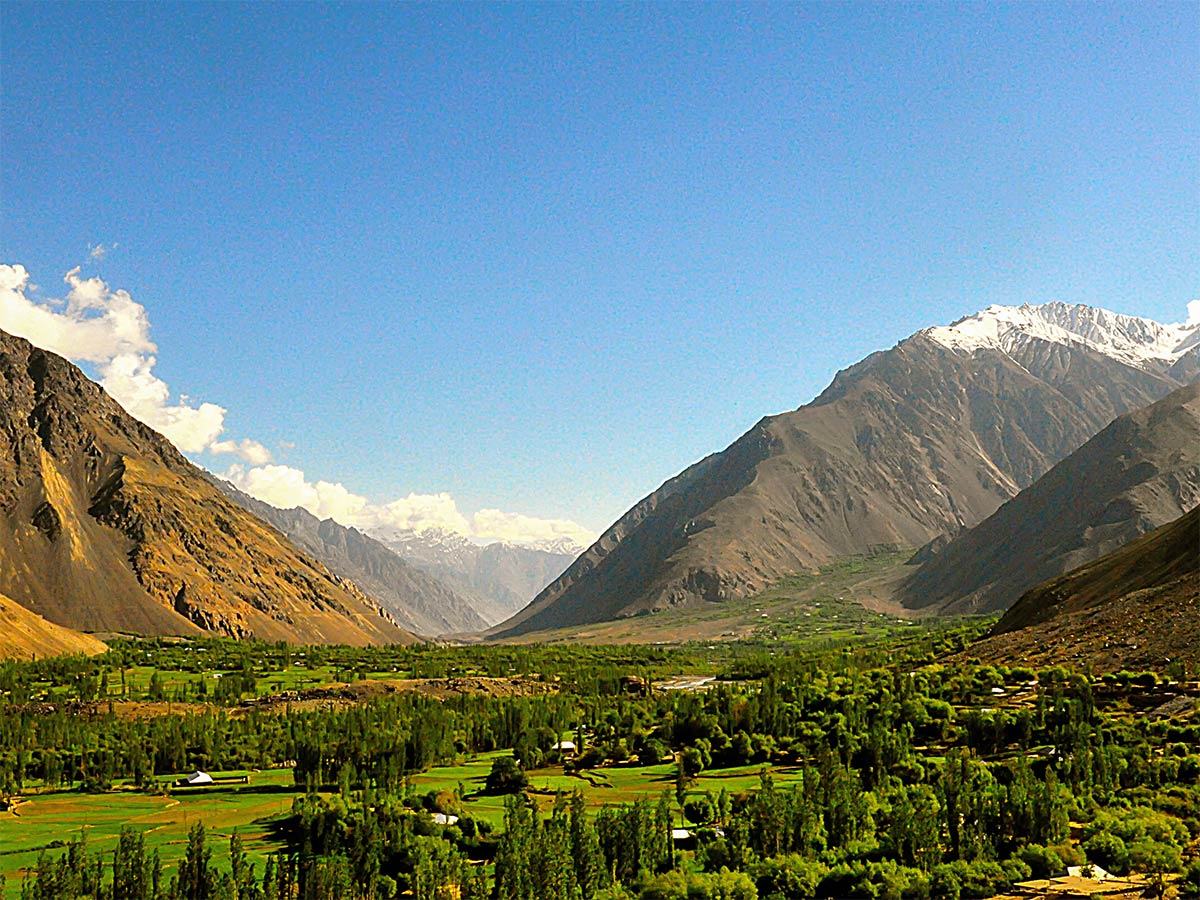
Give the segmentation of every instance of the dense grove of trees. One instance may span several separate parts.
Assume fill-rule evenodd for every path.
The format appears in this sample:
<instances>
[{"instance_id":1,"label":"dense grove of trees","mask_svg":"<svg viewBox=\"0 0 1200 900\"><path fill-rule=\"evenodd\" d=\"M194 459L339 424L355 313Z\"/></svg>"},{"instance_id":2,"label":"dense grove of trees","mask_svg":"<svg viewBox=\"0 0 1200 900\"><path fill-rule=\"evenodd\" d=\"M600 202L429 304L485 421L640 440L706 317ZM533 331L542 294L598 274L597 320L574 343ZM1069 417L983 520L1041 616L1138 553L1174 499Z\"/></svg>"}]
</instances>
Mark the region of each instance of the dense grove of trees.
<instances>
[{"instance_id":1,"label":"dense grove of trees","mask_svg":"<svg viewBox=\"0 0 1200 900\"><path fill-rule=\"evenodd\" d=\"M227 769L292 765L298 794L281 832L281 852L255 873L239 844L212 848L200 827L192 831L184 863L167 874L132 830L106 855L72 842L60 856L44 856L21 888L21 897L129 900L377 900L409 891L419 900L545 900L735 900L814 897L935 898L987 897L1018 881L1089 861L1113 872L1150 872L1160 889L1172 872L1200 892L1200 865L1187 854L1200 835L1200 717L1145 717L1101 696L1154 686L1153 674L1096 680L1068 672L927 665L928 645L914 644L802 654L748 653L719 662L727 680L707 691L627 693L620 676L635 672L650 680L697 658L649 648L628 650L475 649L483 671L536 671L559 680L560 691L534 698L463 696L444 701L400 694L341 709L234 713L223 706L129 722L92 705L85 714L67 704L48 709L32 700L48 684L82 684L103 674L92 661L47 661L0 667L7 703L0 711L0 794L36 785L99 791L124 778L153 789L156 776L202 768ZM581 750L568 769L675 762L675 784L660 796L587 814L581 796L565 795L543 810L523 792L525 770L555 758L554 743L569 734ZM434 801L413 796L405 776L479 752L513 750L496 763L486 789L510 794L503 828L495 832L466 816L443 827L419 811ZM760 765L759 789L712 796L695 790L695 777L707 769ZM392 667L452 673L463 662L461 652L397 651ZM262 674L252 646L215 648L246 686ZM670 828L683 814L694 827L684 848L673 845ZM264 658L294 651L260 647ZM363 659L335 661L357 672ZM1028 700L1001 703L1021 690ZM195 660L175 646L163 652ZM787 770L786 787L773 773Z\"/></svg>"}]
</instances>

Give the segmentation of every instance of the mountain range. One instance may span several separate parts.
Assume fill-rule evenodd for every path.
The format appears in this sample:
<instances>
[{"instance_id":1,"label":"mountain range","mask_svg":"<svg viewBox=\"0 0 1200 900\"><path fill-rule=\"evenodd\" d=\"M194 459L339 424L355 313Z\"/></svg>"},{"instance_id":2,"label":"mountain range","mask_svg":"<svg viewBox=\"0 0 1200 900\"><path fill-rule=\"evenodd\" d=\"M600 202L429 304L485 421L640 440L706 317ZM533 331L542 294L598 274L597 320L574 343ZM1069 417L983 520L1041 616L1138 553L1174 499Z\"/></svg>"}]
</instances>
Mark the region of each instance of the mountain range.
<instances>
[{"instance_id":1,"label":"mountain range","mask_svg":"<svg viewBox=\"0 0 1200 900\"><path fill-rule=\"evenodd\" d=\"M917 547L977 525L1118 416L1151 403L1193 380L1200 371L1200 326L1167 325L1084 306L1053 303L1042 306L992 307L949 326L925 329L839 373L821 396L794 411L763 419L728 448L694 464L634 506L527 608L489 632L496 638L647 613L670 607L749 596L787 574L883 547Z\"/></svg>"},{"instance_id":2,"label":"mountain range","mask_svg":"<svg viewBox=\"0 0 1200 900\"><path fill-rule=\"evenodd\" d=\"M297 642L359 644L405 642L415 639L359 589L294 547L281 534L226 498L200 469L185 459L168 440L134 419L74 365L19 338L0 331L0 593L48 621L75 630L153 634L215 634Z\"/></svg>"},{"instance_id":3,"label":"mountain range","mask_svg":"<svg viewBox=\"0 0 1200 900\"><path fill-rule=\"evenodd\" d=\"M519 611L569 566L584 549L565 538L533 545L498 542L479 545L456 533L436 528L413 530L385 526L372 530L371 534L398 556L442 582L468 601L490 627ZM449 630L464 631L483 630L469 627Z\"/></svg>"},{"instance_id":4,"label":"mountain range","mask_svg":"<svg viewBox=\"0 0 1200 900\"><path fill-rule=\"evenodd\" d=\"M897 596L908 607L954 613L1005 611L1029 588L1111 552L1151 530L1175 520L1200 503L1200 384L1192 384L1149 406L1121 416L983 522L936 550L902 585Z\"/></svg>"},{"instance_id":5,"label":"mountain range","mask_svg":"<svg viewBox=\"0 0 1200 900\"><path fill-rule=\"evenodd\" d=\"M729 447L690 466L628 511L588 549L475 543L451 532L378 529L368 534L298 509L276 510L189 463L167 440L133 418L69 362L0 331L0 609L22 653L72 640L71 631L226 635L298 642L388 643L426 636L480 633L494 640L751 596L785 576L881 549L921 548L899 578L881 580L910 611L955 613L1003 610L1034 584L1096 559L1200 504L1200 326L1166 326L1083 306L993 307L948 326L928 328L840 372L821 396L793 411L763 419Z\"/></svg>"}]
</instances>

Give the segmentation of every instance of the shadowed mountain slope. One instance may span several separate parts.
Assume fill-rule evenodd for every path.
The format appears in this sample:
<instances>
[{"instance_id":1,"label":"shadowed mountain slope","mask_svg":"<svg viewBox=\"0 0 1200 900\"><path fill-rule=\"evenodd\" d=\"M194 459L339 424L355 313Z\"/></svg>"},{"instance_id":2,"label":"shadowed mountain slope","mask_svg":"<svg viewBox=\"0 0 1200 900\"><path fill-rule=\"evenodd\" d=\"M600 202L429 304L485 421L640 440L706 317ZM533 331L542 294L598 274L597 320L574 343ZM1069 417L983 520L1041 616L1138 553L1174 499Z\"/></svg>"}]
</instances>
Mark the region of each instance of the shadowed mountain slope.
<instances>
[{"instance_id":1,"label":"shadowed mountain slope","mask_svg":"<svg viewBox=\"0 0 1200 900\"><path fill-rule=\"evenodd\" d=\"M1118 418L1035 483L974 528L958 536L928 560L904 582L897 597L908 607L957 613L1003 611L1030 587L1113 551L1137 537L1177 518L1200 502L1200 385L1189 385L1150 406Z\"/></svg>"},{"instance_id":2,"label":"shadowed mountain slope","mask_svg":"<svg viewBox=\"0 0 1200 900\"><path fill-rule=\"evenodd\" d=\"M223 496L200 469L188 462L166 439L134 419L74 365L23 340L0 331L0 592L50 621L77 630L169 634L208 633L300 642L386 643L413 640L358 589L297 550L278 533Z\"/></svg>"},{"instance_id":3,"label":"shadowed mountain slope","mask_svg":"<svg viewBox=\"0 0 1200 900\"><path fill-rule=\"evenodd\" d=\"M631 509L528 607L489 633L496 638L650 612L681 604L735 599L759 591L783 575L884 546L920 546L936 537L977 524L1120 414L1152 402L1181 385L1174 373L1195 369L1195 330L1079 307L1051 304L1044 307L996 307L947 328L928 329L841 372L815 401L792 412L764 419L727 449L690 467Z\"/></svg>"},{"instance_id":4,"label":"shadowed mountain slope","mask_svg":"<svg viewBox=\"0 0 1200 900\"><path fill-rule=\"evenodd\" d=\"M1200 506L1190 512L1099 559L1029 590L1006 612L989 637L969 648L964 654L997 663L1042 665L1058 663L1087 664L1097 671L1157 667L1168 661L1183 661L1195 667L1200 661Z\"/></svg>"}]
</instances>

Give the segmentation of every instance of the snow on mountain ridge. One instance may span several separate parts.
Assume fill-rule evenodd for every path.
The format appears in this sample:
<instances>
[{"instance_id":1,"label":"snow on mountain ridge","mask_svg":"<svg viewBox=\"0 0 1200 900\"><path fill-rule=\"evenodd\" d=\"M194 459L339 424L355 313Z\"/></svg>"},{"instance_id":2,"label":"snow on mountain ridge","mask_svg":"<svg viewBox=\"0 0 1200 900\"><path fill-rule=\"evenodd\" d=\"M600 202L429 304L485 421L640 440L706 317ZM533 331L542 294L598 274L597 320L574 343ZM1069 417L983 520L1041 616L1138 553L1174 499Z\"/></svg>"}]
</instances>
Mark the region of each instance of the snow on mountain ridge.
<instances>
[{"instance_id":1,"label":"snow on mountain ridge","mask_svg":"<svg viewBox=\"0 0 1200 900\"><path fill-rule=\"evenodd\" d=\"M430 527L418 530L405 529L394 526L380 526L367 531L371 536L396 549L403 548L438 548L441 552L456 553L469 552L495 544L527 550L533 550L556 554L577 556L587 548L566 537L534 541L483 541L469 538L461 533L437 527Z\"/></svg>"},{"instance_id":2,"label":"snow on mountain ridge","mask_svg":"<svg viewBox=\"0 0 1200 900\"><path fill-rule=\"evenodd\" d=\"M999 349L1009 354L1030 338L1065 345L1081 345L1131 366L1144 369L1151 364L1174 361L1200 343L1200 323L1165 325L1152 320L1113 312L1080 304L1072 305L1060 302L1052 302L1038 306L1026 304L1019 307L996 305L946 326L930 328L920 332L949 349L969 353L986 348Z\"/></svg>"},{"instance_id":3,"label":"snow on mountain ridge","mask_svg":"<svg viewBox=\"0 0 1200 900\"><path fill-rule=\"evenodd\" d=\"M527 542L504 542L514 546L550 553L562 555L578 556L588 548L567 537Z\"/></svg>"},{"instance_id":4,"label":"snow on mountain ridge","mask_svg":"<svg viewBox=\"0 0 1200 900\"><path fill-rule=\"evenodd\" d=\"M461 533L434 526L421 529L407 529L391 525L385 525L368 529L368 534L390 546L394 545L399 546L413 545L438 548L444 552L456 552L469 551L480 546Z\"/></svg>"}]
</instances>

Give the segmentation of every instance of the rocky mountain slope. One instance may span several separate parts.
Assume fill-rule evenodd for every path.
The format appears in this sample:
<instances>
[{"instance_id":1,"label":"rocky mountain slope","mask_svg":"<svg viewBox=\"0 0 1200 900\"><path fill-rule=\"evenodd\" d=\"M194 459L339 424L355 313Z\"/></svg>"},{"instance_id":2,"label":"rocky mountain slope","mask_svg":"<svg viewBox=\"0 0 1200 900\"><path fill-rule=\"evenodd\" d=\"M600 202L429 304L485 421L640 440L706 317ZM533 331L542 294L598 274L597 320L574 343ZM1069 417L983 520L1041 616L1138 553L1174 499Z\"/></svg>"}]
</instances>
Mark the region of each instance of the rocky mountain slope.
<instances>
[{"instance_id":1,"label":"rocky mountain slope","mask_svg":"<svg viewBox=\"0 0 1200 900\"><path fill-rule=\"evenodd\" d=\"M1169 326L1086 307L1051 304L1041 307L994 307L946 328L927 329L839 373L818 399L794 411L763 419L727 449L690 467L632 508L528 607L492 631L494 637L607 620L694 602L730 600L756 592L783 575L884 546L917 546L978 523L1119 415L1159 399L1194 376L1200 359L1196 327Z\"/></svg>"},{"instance_id":2,"label":"rocky mountain slope","mask_svg":"<svg viewBox=\"0 0 1200 900\"><path fill-rule=\"evenodd\" d=\"M406 561L378 541L353 528L343 526L330 519L321 520L302 508L282 510L247 495L226 482L218 481L220 489L238 504L283 533L291 542L339 575L352 581L378 602L404 627L421 635L436 636L454 632L469 632L485 629L489 625L469 601L433 576Z\"/></svg>"},{"instance_id":3,"label":"rocky mountain slope","mask_svg":"<svg viewBox=\"0 0 1200 900\"><path fill-rule=\"evenodd\" d=\"M74 365L19 338L0 332L0 593L56 624L83 631L125 631L150 634L208 633L300 642L386 643L413 640L357 588L296 549L278 533L223 496L199 469L188 462L166 439L134 419Z\"/></svg>"},{"instance_id":4,"label":"rocky mountain slope","mask_svg":"<svg viewBox=\"0 0 1200 900\"><path fill-rule=\"evenodd\" d=\"M466 598L485 620L484 627L496 624L521 609L571 564L582 550L564 539L543 547L531 547L504 542L478 545L458 534L438 529L416 531L385 527L373 531L372 535L402 558L453 588L458 594ZM459 631L475 631L481 628L471 627Z\"/></svg>"},{"instance_id":5,"label":"rocky mountain slope","mask_svg":"<svg viewBox=\"0 0 1200 900\"><path fill-rule=\"evenodd\" d=\"M1057 663L1087 664L1096 671L1135 670L1181 660L1192 666L1200 665L1200 522L1200 506L1190 512L1099 559L1029 590L1006 612L989 637L968 649L967 655L994 662L1042 665Z\"/></svg>"},{"instance_id":6,"label":"rocky mountain slope","mask_svg":"<svg viewBox=\"0 0 1200 900\"><path fill-rule=\"evenodd\" d=\"M1027 589L1113 551L1146 532L1173 521L1200 503L1200 384L1192 384L1145 408L1120 417L980 524L962 534L932 556L902 585L898 597L907 607L957 613L1005 610Z\"/></svg>"}]
</instances>

